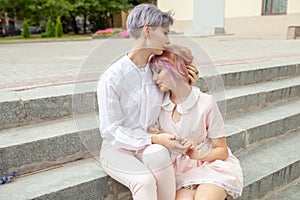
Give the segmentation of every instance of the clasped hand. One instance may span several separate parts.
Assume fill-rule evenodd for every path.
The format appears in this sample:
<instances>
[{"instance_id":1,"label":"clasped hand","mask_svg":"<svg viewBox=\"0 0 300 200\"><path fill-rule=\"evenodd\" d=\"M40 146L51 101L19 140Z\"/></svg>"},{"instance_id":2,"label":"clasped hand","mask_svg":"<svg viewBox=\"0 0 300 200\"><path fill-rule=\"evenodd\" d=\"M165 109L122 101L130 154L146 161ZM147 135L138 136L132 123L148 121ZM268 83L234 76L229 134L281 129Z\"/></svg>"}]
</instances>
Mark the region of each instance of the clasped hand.
<instances>
[{"instance_id":1,"label":"clasped hand","mask_svg":"<svg viewBox=\"0 0 300 200\"><path fill-rule=\"evenodd\" d=\"M187 138L179 138L175 139L175 136L167 133L163 133L159 128L155 126L152 126L148 128L148 132L156 135L154 136L153 137L153 143L160 144L165 146L170 150L180 154L184 154L189 150L194 148L194 144L192 140Z\"/></svg>"},{"instance_id":2,"label":"clasped hand","mask_svg":"<svg viewBox=\"0 0 300 200\"><path fill-rule=\"evenodd\" d=\"M193 141L191 139L183 138L179 138L175 140L171 140L169 144L167 146L168 150L169 148L170 150L180 154L184 154L191 149L195 148L194 147Z\"/></svg>"}]
</instances>

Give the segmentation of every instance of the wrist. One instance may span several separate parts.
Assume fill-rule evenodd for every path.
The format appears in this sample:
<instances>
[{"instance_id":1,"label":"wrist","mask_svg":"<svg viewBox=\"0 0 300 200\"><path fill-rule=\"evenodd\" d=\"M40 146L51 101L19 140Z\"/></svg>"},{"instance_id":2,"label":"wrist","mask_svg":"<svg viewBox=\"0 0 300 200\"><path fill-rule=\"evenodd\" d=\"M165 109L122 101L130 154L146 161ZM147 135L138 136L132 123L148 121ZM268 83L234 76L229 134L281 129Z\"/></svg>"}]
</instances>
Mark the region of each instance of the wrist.
<instances>
[{"instance_id":1,"label":"wrist","mask_svg":"<svg viewBox=\"0 0 300 200\"><path fill-rule=\"evenodd\" d=\"M158 137L155 135L154 134L151 138L152 145L153 144L157 144Z\"/></svg>"},{"instance_id":2,"label":"wrist","mask_svg":"<svg viewBox=\"0 0 300 200\"><path fill-rule=\"evenodd\" d=\"M201 149L197 150L197 157L198 159L196 160L201 160L199 161L203 160L204 156L205 157L202 153Z\"/></svg>"}]
</instances>

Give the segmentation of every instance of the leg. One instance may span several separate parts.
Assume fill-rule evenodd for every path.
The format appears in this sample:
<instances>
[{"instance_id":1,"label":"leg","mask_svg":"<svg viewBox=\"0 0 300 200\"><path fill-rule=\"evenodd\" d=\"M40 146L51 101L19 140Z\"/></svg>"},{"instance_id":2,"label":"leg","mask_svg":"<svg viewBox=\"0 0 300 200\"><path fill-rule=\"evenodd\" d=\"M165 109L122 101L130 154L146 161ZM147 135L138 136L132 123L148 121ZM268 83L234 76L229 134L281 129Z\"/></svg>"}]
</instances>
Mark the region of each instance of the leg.
<instances>
[{"instance_id":1,"label":"leg","mask_svg":"<svg viewBox=\"0 0 300 200\"><path fill-rule=\"evenodd\" d=\"M146 166L132 154L129 152L120 150L114 147L107 143L102 145L100 156L101 165L104 171L113 178L130 189L134 200L141 200L139 199L148 200L157 200L157 193L156 182L152 174Z\"/></svg>"},{"instance_id":2,"label":"leg","mask_svg":"<svg viewBox=\"0 0 300 200\"><path fill-rule=\"evenodd\" d=\"M196 190L189 189L183 188L179 190L176 193L176 200L193 200L195 195Z\"/></svg>"},{"instance_id":3,"label":"leg","mask_svg":"<svg viewBox=\"0 0 300 200\"><path fill-rule=\"evenodd\" d=\"M144 151L142 157L143 162L151 171L156 180L157 190L158 200L175 200L176 188L175 175L169 151L164 146L156 144L155 144L148 146Z\"/></svg>"},{"instance_id":4,"label":"leg","mask_svg":"<svg viewBox=\"0 0 300 200\"><path fill-rule=\"evenodd\" d=\"M203 184L199 185L196 191L195 198L193 199L198 200L223 200L226 198L227 194L224 188L221 187L214 184L213 184L205 183L207 184Z\"/></svg>"}]
</instances>

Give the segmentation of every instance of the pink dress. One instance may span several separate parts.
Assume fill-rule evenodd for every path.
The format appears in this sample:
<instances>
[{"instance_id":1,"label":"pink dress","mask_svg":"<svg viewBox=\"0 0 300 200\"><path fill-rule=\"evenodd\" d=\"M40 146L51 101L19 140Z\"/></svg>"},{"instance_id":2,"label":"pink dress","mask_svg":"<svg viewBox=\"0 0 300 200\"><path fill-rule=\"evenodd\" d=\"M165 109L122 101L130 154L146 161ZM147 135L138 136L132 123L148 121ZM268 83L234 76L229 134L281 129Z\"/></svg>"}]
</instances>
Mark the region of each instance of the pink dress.
<instances>
[{"instance_id":1,"label":"pink dress","mask_svg":"<svg viewBox=\"0 0 300 200\"><path fill-rule=\"evenodd\" d=\"M172 111L175 105L171 101L169 97L169 93L165 94L162 106L162 110L159 119L160 127L164 132L173 134L179 137L187 137L192 139L199 149L203 150L203 151L211 149L214 141L218 138L225 136L224 124L222 116L216 103L212 96L201 92L198 87L193 87L191 92L187 99L182 103L177 105L176 109L181 114L181 118L178 123L174 123L172 119ZM174 161L174 166L176 177L176 184L177 190L190 185L206 183L213 183L225 189L228 194L235 198L241 196L243 185L243 175L239 160L231 153L230 149L228 149L229 157L225 160L216 160L212 162L206 162L198 160L192 160L186 155L184 155L173 153Z\"/></svg>"}]
</instances>

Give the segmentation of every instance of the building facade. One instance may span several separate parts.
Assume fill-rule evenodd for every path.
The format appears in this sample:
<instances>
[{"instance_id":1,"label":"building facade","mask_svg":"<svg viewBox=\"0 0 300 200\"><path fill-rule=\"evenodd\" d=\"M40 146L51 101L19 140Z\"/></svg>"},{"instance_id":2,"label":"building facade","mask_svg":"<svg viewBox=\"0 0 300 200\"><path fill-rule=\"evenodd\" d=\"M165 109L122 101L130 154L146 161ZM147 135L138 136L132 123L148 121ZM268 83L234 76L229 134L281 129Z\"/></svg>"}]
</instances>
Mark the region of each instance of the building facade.
<instances>
[{"instance_id":1,"label":"building facade","mask_svg":"<svg viewBox=\"0 0 300 200\"><path fill-rule=\"evenodd\" d=\"M176 13L174 14L175 22L173 28L175 32L199 35L206 35L219 33L222 27L224 32L228 34L255 36L266 36L287 37L289 27L294 26L300 26L300 0L184 0L158 0L157 3L158 7L163 10L172 10ZM206 24L214 19L216 16L219 21L223 21L223 23L218 23ZM205 31L210 28L216 29L212 31ZM194 28L194 32L190 30Z\"/></svg>"}]
</instances>

